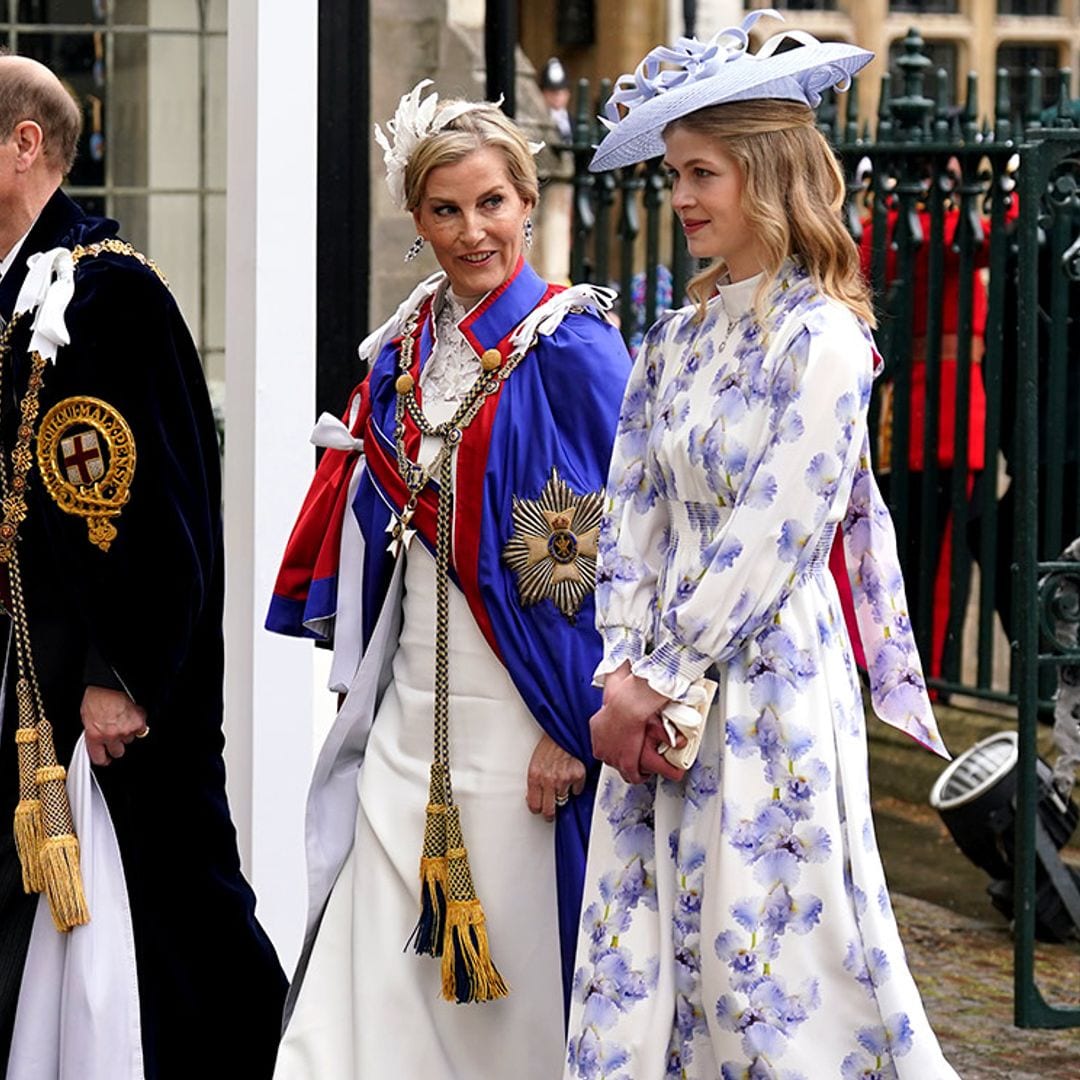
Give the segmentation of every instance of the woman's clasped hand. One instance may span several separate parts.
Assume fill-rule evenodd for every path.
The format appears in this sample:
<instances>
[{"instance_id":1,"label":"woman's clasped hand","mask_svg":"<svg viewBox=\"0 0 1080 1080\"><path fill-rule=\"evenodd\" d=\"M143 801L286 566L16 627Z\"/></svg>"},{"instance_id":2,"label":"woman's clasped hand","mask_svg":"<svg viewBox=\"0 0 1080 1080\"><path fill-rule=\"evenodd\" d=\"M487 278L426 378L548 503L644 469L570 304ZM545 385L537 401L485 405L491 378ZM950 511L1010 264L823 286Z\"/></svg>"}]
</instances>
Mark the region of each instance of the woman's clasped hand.
<instances>
[{"instance_id":1,"label":"woman's clasped hand","mask_svg":"<svg viewBox=\"0 0 1080 1080\"><path fill-rule=\"evenodd\" d=\"M651 775L659 775L672 780L681 780L685 771L670 764L661 754L661 748L670 743L659 715L670 699L652 689L646 681L633 675L628 661L605 679L603 706L591 717L590 726L594 753L597 759L614 767L628 783L641 783ZM682 745L685 740L680 734L675 745Z\"/></svg>"}]
</instances>

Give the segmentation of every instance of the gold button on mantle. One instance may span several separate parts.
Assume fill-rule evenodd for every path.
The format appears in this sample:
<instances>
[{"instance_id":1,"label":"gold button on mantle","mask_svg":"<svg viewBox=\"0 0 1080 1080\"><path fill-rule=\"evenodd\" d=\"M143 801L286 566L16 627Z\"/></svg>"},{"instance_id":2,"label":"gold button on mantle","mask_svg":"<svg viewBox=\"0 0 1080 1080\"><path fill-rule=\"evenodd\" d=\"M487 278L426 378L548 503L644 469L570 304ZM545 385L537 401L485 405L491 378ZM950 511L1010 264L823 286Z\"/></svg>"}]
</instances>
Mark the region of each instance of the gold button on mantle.
<instances>
[{"instance_id":1,"label":"gold button on mantle","mask_svg":"<svg viewBox=\"0 0 1080 1080\"><path fill-rule=\"evenodd\" d=\"M498 349L491 348L484 351L481 357L481 365L484 371L490 372L499 368L502 364L503 360L502 355Z\"/></svg>"},{"instance_id":2,"label":"gold button on mantle","mask_svg":"<svg viewBox=\"0 0 1080 1080\"><path fill-rule=\"evenodd\" d=\"M402 395L410 393L414 386L414 380L412 375L408 373L403 373L396 378L395 386L397 393Z\"/></svg>"}]
</instances>

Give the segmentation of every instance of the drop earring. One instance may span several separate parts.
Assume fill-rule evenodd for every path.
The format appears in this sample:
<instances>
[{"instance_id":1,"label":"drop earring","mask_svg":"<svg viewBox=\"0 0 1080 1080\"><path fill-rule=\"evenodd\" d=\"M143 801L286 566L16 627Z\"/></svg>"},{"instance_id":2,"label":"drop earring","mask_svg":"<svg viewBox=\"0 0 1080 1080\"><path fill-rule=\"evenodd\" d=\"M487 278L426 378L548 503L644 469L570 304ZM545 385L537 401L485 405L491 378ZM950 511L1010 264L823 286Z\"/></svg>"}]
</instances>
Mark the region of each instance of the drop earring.
<instances>
[{"instance_id":1,"label":"drop earring","mask_svg":"<svg viewBox=\"0 0 1080 1080\"><path fill-rule=\"evenodd\" d=\"M425 239L418 234L404 255L404 262L410 262L417 258L424 247Z\"/></svg>"},{"instance_id":2,"label":"drop earring","mask_svg":"<svg viewBox=\"0 0 1080 1080\"><path fill-rule=\"evenodd\" d=\"M525 220L523 228L524 240L524 245L527 250L532 248L534 237L534 228L532 219L529 217Z\"/></svg>"}]
</instances>

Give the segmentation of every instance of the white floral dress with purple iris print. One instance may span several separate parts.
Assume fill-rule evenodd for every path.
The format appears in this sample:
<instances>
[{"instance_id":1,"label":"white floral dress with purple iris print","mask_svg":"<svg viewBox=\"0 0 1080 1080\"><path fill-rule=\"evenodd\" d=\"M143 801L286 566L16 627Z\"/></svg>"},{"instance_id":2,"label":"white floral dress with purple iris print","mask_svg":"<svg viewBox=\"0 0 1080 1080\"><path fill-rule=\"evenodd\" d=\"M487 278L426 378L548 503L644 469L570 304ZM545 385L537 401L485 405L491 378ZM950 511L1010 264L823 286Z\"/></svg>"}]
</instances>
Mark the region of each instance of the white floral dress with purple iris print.
<instances>
[{"instance_id":1,"label":"white floral dress with purple iris print","mask_svg":"<svg viewBox=\"0 0 1080 1080\"><path fill-rule=\"evenodd\" d=\"M928 1024L894 921L871 820L863 705L848 633L827 556L841 524L860 635L866 651L878 715L947 757L933 719L908 621L892 526L870 472L866 419L875 356L866 330L844 305L821 297L800 267L789 263L767 292L761 319L753 302L759 279L722 286L699 324L689 308L669 314L649 332L627 390L609 480L609 506L601 537L597 613L606 648L597 680L630 659L634 671L667 697L683 698L691 682L712 670L721 683L697 760L680 783L663 780L632 786L605 767L593 825L565 1076L574 1080L767 1080L944 1080L954 1077Z\"/></svg>"}]
</instances>

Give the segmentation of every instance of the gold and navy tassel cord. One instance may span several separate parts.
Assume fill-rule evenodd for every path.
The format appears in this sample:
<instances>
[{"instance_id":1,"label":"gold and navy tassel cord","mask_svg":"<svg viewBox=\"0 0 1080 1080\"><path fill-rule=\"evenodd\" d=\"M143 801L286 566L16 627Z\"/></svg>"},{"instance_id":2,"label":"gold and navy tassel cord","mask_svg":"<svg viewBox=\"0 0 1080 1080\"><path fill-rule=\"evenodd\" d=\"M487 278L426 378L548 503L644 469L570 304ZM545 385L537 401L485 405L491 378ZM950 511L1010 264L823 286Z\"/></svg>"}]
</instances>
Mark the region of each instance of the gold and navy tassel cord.
<instances>
[{"instance_id":1,"label":"gold and navy tassel cord","mask_svg":"<svg viewBox=\"0 0 1080 1080\"><path fill-rule=\"evenodd\" d=\"M443 951L447 897L447 856L446 823L447 811L445 791L446 764L433 762L430 769L429 798L427 806L423 847L420 866L421 890L421 913L416 927L406 945L412 944L417 953L440 957Z\"/></svg>"},{"instance_id":2,"label":"gold and navy tassel cord","mask_svg":"<svg viewBox=\"0 0 1080 1080\"><path fill-rule=\"evenodd\" d=\"M45 892L56 929L65 932L90 920L81 872L79 847L66 788L66 770L57 760L51 725L47 719L34 667L27 622L18 553L13 551L8 561L13 627L19 673L16 689L20 720L17 736L20 752L29 747L36 750L34 775L40 818L40 835L36 857L31 849L25 852L24 886L28 892ZM26 807L21 799L16 811L17 843L20 812ZM24 709L34 725L31 729L22 725ZM29 730L36 731L36 738L18 734ZM20 779L22 783L24 762L20 759ZM22 840L30 836L24 831Z\"/></svg>"},{"instance_id":3,"label":"gold and navy tassel cord","mask_svg":"<svg viewBox=\"0 0 1080 1080\"><path fill-rule=\"evenodd\" d=\"M430 425L416 401L411 370L416 322L415 315L403 334L399 367L396 436L399 471L415 498L438 472L436 527L436 621L433 753L421 864L421 913L410 941L417 952L441 958L442 995L446 1000L459 1003L480 1002L506 997L510 990L492 960L484 912L475 890L461 828L459 809L454 803L450 767L449 724L449 569L452 539L452 453L464 430L525 354L523 350L512 355L501 368L490 359L452 419L437 426ZM438 437L443 444L432 463L423 470L409 462L404 443L404 415L406 408L423 435Z\"/></svg>"},{"instance_id":4,"label":"gold and navy tassel cord","mask_svg":"<svg viewBox=\"0 0 1080 1080\"><path fill-rule=\"evenodd\" d=\"M447 762L445 835L447 874L446 922L442 958L442 991L444 999L461 1003L492 1000L506 996L510 990L492 961L484 913L474 887L461 829L458 807L454 804L449 769L449 563L452 532L452 458L448 452L440 463L440 489L437 516L435 701L435 759Z\"/></svg>"},{"instance_id":5,"label":"gold and navy tassel cord","mask_svg":"<svg viewBox=\"0 0 1080 1080\"><path fill-rule=\"evenodd\" d=\"M44 887L40 857L44 837L41 802L37 782L39 732L34 723L34 714L30 699L31 690L26 679L19 677L15 689L18 713L18 725L15 733L19 775L19 800L15 810L14 837L22 872L23 889L27 893L40 893Z\"/></svg>"}]
</instances>

